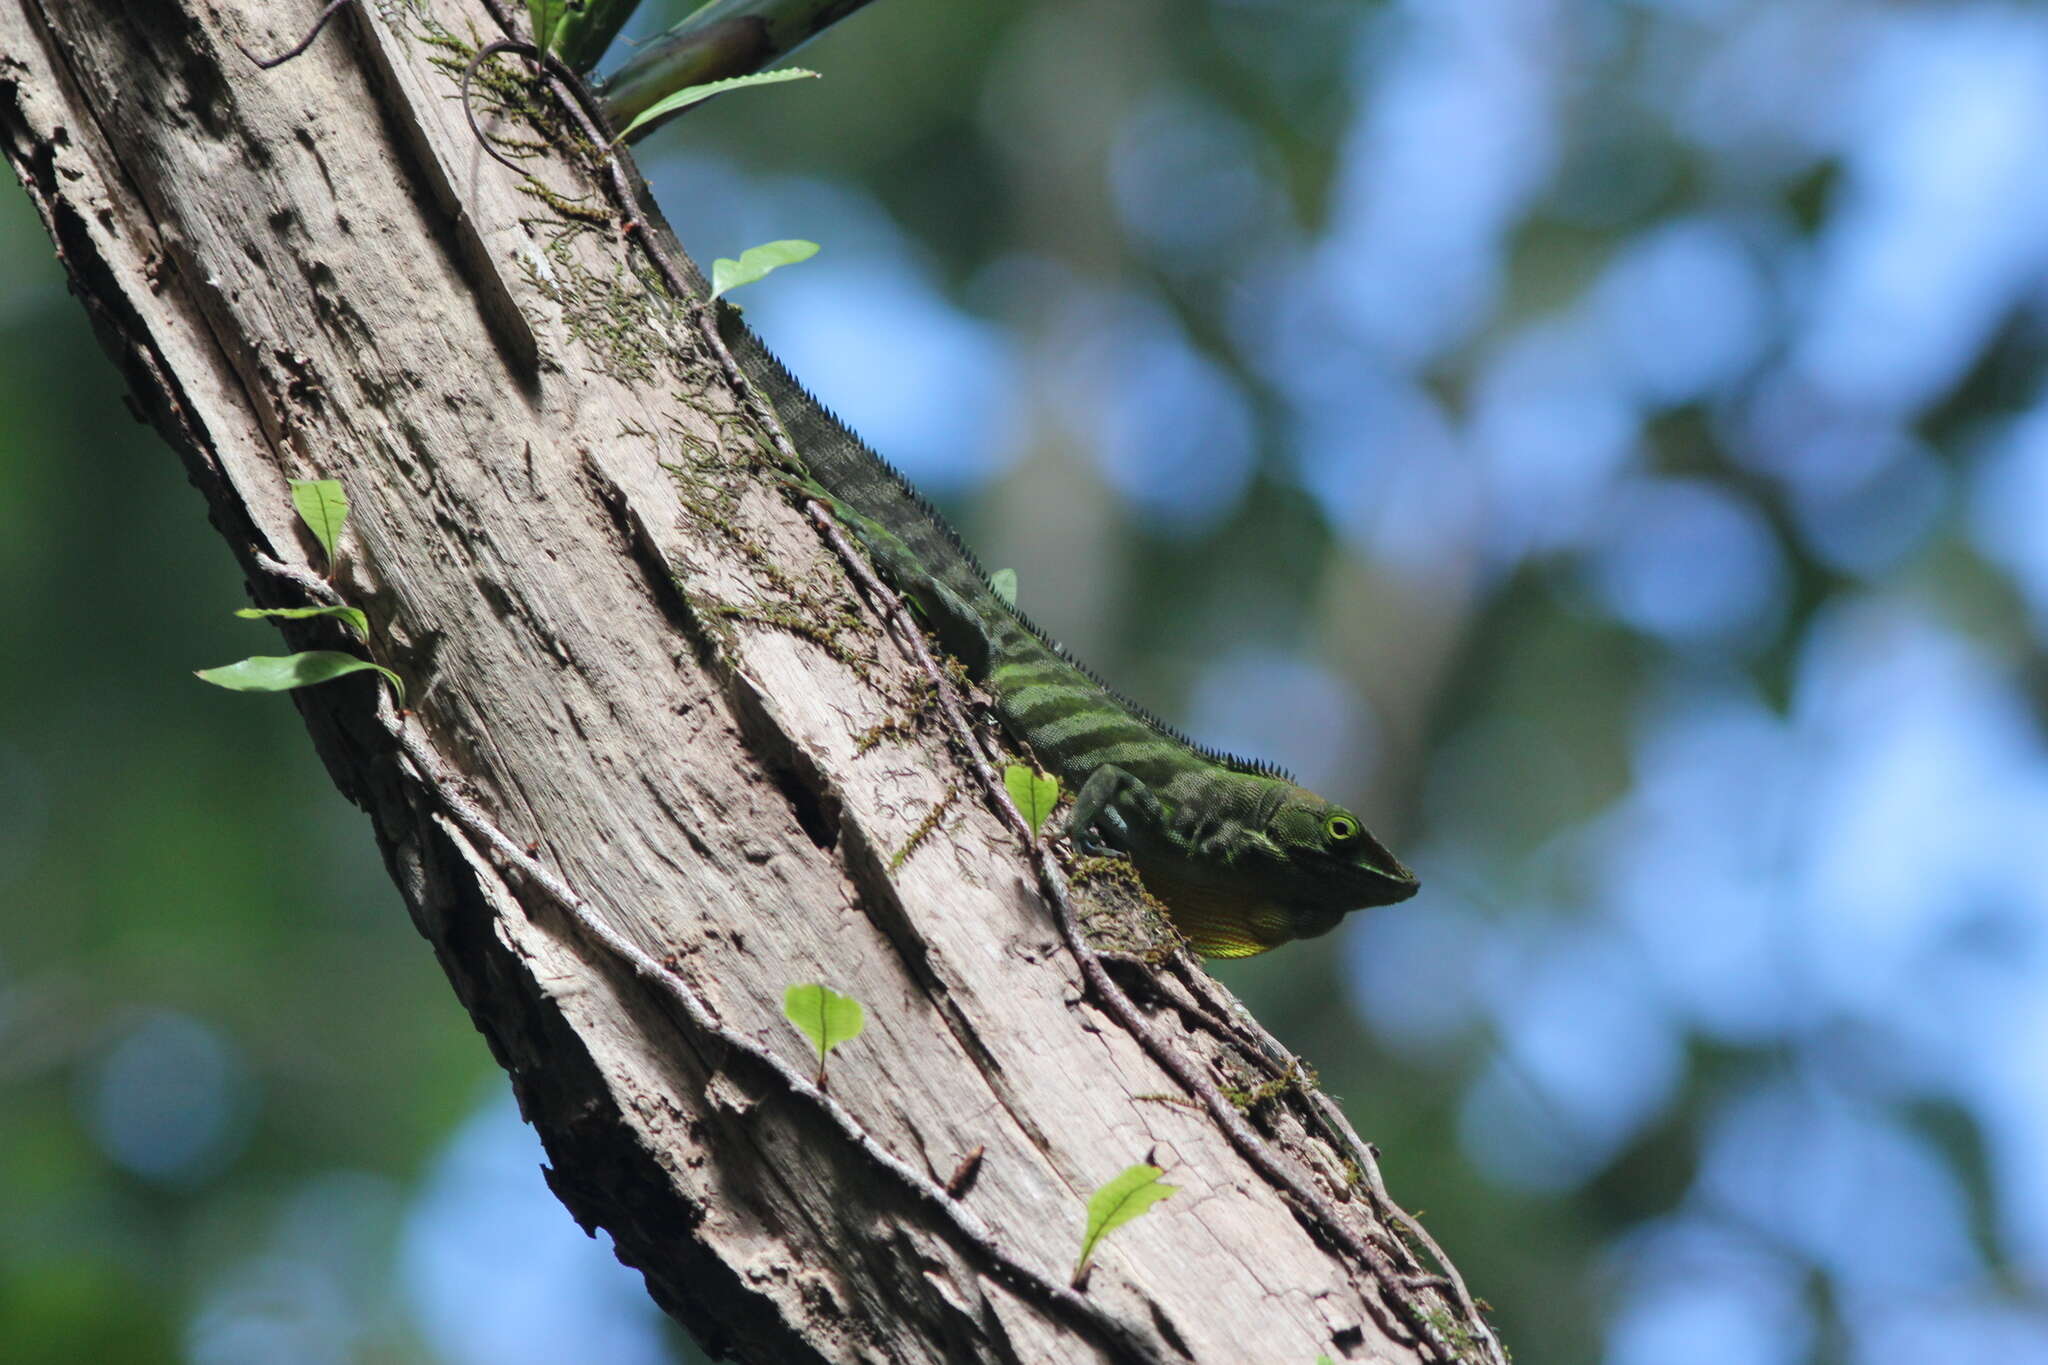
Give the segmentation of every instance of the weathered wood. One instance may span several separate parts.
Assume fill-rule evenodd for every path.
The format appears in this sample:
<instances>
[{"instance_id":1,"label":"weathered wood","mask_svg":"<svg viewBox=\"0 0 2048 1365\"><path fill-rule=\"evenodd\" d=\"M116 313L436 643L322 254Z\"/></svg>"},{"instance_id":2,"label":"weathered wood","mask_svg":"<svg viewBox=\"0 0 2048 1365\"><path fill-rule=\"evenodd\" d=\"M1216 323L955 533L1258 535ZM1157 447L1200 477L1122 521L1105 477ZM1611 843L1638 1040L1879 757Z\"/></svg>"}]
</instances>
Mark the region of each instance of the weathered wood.
<instances>
[{"instance_id":1,"label":"weathered wood","mask_svg":"<svg viewBox=\"0 0 2048 1365\"><path fill-rule=\"evenodd\" d=\"M0 136L138 405L176 446L263 604L305 601L258 559L316 563L287 499L287 477L338 476L356 505L335 586L374 619L374 653L411 683L414 726L487 813L643 953L668 964L733 1036L804 1071L806 1044L779 1014L788 984L818 979L866 1003L868 1031L833 1058L832 1092L876 1145L942 1185L980 1151L960 1206L1048 1286L1065 1284L1092 1189L1149 1156L1183 1192L1103 1245L1080 1313L998 1271L988 1254L755 1059L668 1002L448 815L450 794L397 751L360 678L298 695L334 780L368 811L391 873L546 1144L554 1189L582 1222L607 1228L656 1298L714 1351L750 1361L1414 1361L1444 1354L1400 1325L1421 1305L1441 1342L1467 1341L1433 1288L1400 1287L1343 1256L1191 1106L1133 1036L1089 1000L1021 853L950 754L920 687L819 535L760 474L761 446L686 316L644 283L604 188L547 89L515 61L489 67L483 92L531 109L490 123L531 180L487 155L453 97L469 50L500 35L480 0L424 0L347 13L299 59L262 73L239 52L288 49L318 6L166 0L0 0ZM1259 1083L1270 1049L1212 981L1132 970L1155 1030L1241 1090ZM1318 1098L1287 1092L1254 1111L1266 1139L1410 1275L1419 1267L1376 1220L1350 1145ZM307 625L295 647L342 643Z\"/></svg>"}]
</instances>

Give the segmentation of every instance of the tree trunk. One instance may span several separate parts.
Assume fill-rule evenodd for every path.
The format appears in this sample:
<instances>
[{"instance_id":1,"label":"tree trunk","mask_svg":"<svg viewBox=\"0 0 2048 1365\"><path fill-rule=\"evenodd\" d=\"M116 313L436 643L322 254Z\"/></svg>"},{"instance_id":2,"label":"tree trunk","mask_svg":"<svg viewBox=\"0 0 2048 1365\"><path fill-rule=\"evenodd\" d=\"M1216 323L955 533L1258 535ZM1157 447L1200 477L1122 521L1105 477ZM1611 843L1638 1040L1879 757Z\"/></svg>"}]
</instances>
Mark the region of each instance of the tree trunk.
<instances>
[{"instance_id":1,"label":"tree trunk","mask_svg":"<svg viewBox=\"0 0 2048 1365\"><path fill-rule=\"evenodd\" d=\"M364 0L297 59L262 72L237 47L275 54L299 40L318 7L192 0L0 0L0 136L141 412L174 443L264 606L315 603L327 565L291 510L287 478L339 477L355 506L332 586L373 620L371 653L407 680L411 711L398 712L361 676L295 694L333 779L368 812L392 875L547 1146L553 1188L583 1224L605 1226L658 1301L714 1352L749 1361L1399 1361L1498 1358L1454 1279L1424 1271L1413 1224L1384 1201L1369 1154L1325 1098L1285 1076L1288 1058L1186 959L1083 971L1019 843L947 739L924 678L895 645L829 542L765 476L765 435L692 318L662 291L602 160L557 84L508 55L482 68L474 91L515 173L479 144L457 96L469 57L505 31L489 0ZM1151 1159L1181 1192L1105 1240L1083 1291L1068 1289L1090 1193L1126 1167ZM815 980L863 1001L868 1029L832 1056L828 1092L811 1084L817 1058L781 1012L787 986ZM349 648L328 622L293 623L293 647Z\"/></svg>"}]
</instances>

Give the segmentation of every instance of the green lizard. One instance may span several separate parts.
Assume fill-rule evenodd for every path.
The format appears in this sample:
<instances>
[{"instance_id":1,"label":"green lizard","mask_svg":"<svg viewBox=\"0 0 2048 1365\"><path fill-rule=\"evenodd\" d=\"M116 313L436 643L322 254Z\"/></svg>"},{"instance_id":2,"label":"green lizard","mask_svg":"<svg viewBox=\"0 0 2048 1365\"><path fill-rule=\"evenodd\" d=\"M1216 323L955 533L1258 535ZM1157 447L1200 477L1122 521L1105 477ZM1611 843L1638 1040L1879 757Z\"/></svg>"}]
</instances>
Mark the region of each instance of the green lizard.
<instances>
[{"instance_id":1,"label":"green lizard","mask_svg":"<svg viewBox=\"0 0 2048 1365\"><path fill-rule=\"evenodd\" d=\"M1113 690L1059 648L995 591L976 559L942 518L896 471L818 404L727 310L725 331L738 360L777 411L821 496L861 542L884 577L915 604L941 643L993 697L1003 723L1075 796L1067 832L1082 851L1120 850L1199 953L1239 958L1331 930L1350 910L1399 902L1414 894L1419 883L1352 813L1303 788L1274 766L1204 749Z\"/></svg>"}]
</instances>

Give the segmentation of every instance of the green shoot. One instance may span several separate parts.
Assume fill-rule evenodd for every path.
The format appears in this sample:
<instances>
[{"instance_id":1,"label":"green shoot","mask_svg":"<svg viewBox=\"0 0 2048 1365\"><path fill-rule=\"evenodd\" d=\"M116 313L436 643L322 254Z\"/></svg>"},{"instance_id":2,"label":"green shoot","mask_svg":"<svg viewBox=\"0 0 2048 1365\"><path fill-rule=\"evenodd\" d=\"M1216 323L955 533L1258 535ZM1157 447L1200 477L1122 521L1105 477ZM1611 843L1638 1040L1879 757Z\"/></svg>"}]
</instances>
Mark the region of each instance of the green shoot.
<instances>
[{"instance_id":1,"label":"green shoot","mask_svg":"<svg viewBox=\"0 0 2048 1365\"><path fill-rule=\"evenodd\" d=\"M1028 824L1035 839L1058 802L1060 794L1060 784L1057 778L1037 772L1021 764L1010 764L1004 770L1004 786L1011 799Z\"/></svg>"},{"instance_id":2,"label":"green shoot","mask_svg":"<svg viewBox=\"0 0 2048 1365\"><path fill-rule=\"evenodd\" d=\"M397 674L381 665L340 651L318 650L283 656L254 656L231 664L196 672L201 681L230 690L248 692L280 692L318 684L370 670L382 676L390 685L399 704L404 705L404 685ZM340 481L332 479L293 480L289 480L294 507L324 549L331 576L350 507ZM369 637L369 620L362 610L342 604L284 608L242 608L235 613L239 618L298 620L324 618L339 620L361 640ZM537 24L542 0L534 0ZM572 0L579 9L583 0Z\"/></svg>"},{"instance_id":3,"label":"green shoot","mask_svg":"<svg viewBox=\"0 0 2048 1365\"><path fill-rule=\"evenodd\" d=\"M1161 1168L1142 1163L1130 1167L1098 1189L1089 1201L1081 1251L1072 1278L1073 1287L1080 1288L1093 1255L1102 1239L1111 1232L1149 1211L1153 1205L1171 1196L1180 1188L1160 1182Z\"/></svg>"},{"instance_id":4,"label":"green shoot","mask_svg":"<svg viewBox=\"0 0 2048 1365\"><path fill-rule=\"evenodd\" d=\"M994 592L1007 606L1015 607L1017 598L1017 573L1012 567L993 571L989 576L989 582Z\"/></svg>"},{"instance_id":5,"label":"green shoot","mask_svg":"<svg viewBox=\"0 0 2048 1365\"><path fill-rule=\"evenodd\" d=\"M827 1057L834 1048L857 1037L864 1029L864 1013L859 1003L851 997L838 994L819 983L792 985L785 994L785 1015L811 1040L818 1054L817 1085L825 1086Z\"/></svg>"}]
</instances>

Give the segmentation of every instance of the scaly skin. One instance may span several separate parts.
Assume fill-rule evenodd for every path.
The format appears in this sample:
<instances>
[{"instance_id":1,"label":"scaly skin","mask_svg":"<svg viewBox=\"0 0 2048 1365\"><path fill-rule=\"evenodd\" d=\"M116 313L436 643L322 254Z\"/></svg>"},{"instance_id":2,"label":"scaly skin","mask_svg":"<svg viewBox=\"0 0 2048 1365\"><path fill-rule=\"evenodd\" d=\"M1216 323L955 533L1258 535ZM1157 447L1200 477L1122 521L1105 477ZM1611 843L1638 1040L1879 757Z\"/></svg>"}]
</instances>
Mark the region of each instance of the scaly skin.
<instances>
[{"instance_id":1,"label":"scaly skin","mask_svg":"<svg viewBox=\"0 0 2048 1365\"><path fill-rule=\"evenodd\" d=\"M774 404L808 468L807 488L827 502L865 547L884 576L914 603L943 644L995 698L1002 722L1075 796L1068 832L1078 847L1093 852L1105 846L1123 852L1198 952L1214 957L1242 957L1331 930L1350 910L1399 902L1416 893L1418 881L1350 812L1299 786L1277 768L1200 748L1108 687L1064 653L994 591L978 563L947 524L898 474L812 399L744 329L728 327L741 363Z\"/></svg>"}]
</instances>

